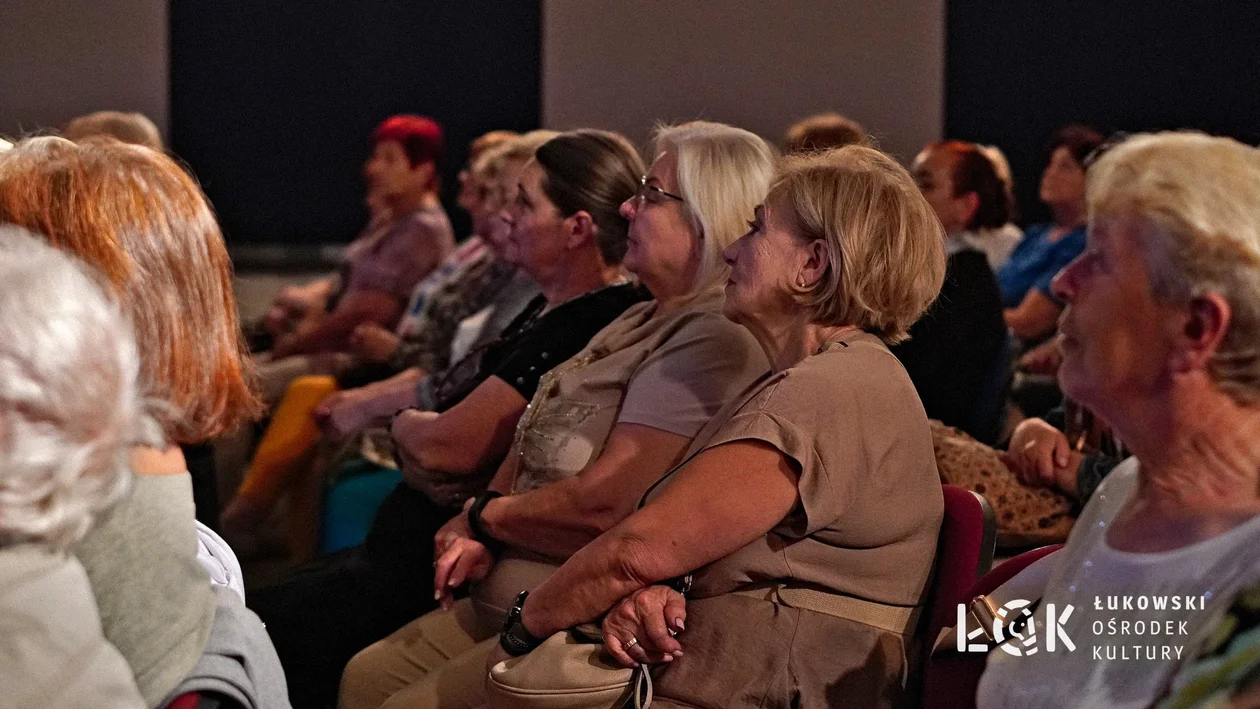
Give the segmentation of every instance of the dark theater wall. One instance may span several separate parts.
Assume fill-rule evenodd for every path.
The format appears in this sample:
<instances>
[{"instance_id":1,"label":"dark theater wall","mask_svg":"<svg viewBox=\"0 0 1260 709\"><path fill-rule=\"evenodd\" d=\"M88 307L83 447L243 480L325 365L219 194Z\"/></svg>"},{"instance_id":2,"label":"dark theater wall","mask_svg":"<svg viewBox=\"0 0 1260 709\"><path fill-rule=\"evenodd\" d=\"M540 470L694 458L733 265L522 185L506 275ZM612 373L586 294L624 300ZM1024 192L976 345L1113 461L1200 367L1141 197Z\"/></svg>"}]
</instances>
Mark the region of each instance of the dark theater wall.
<instances>
[{"instance_id":1,"label":"dark theater wall","mask_svg":"<svg viewBox=\"0 0 1260 709\"><path fill-rule=\"evenodd\" d=\"M1133 131L1192 127L1256 144L1260 139L1260 8L1251 2L1210 0L1192 3L1163 0L1005 2L1000 0L956 0L947 4L946 134L951 137L996 144L1008 154L1019 193L1024 223L1043 219L1047 214L1036 199L1043 146L1052 129L1071 120L1084 120L1105 129Z\"/></svg>"},{"instance_id":2,"label":"dark theater wall","mask_svg":"<svg viewBox=\"0 0 1260 709\"><path fill-rule=\"evenodd\" d=\"M231 246L252 243L290 244L348 241L364 223L360 169L368 151L370 131L387 115L404 112L427 113L448 129L448 157L443 194L449 209L468 141L489 128L531 129L538 125L539 7L534 0L497 0L472 11L469 3L436 0L276 1L226 3L209 0L177 0L171 3L171 118L173 149L192 166L215 205ZM460 234L466 233L467 219L451 210Z\"/></svg>"}]
</instances>

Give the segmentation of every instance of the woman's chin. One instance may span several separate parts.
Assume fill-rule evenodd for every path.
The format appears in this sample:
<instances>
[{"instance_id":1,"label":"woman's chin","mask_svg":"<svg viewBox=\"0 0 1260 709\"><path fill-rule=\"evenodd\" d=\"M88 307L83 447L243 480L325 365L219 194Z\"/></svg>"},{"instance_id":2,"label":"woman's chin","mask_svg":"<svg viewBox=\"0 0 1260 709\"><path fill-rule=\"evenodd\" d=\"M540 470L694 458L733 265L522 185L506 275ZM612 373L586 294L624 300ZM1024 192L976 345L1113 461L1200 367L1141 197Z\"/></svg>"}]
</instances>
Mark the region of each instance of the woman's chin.
<instances>
[{"instance_id":1,"label":"woman's chin","mask_svg":"<svg viewBox=\"0 0 1260 709\"><path fill-rule=\"evenodd\" d=\"M1088 406L1088 401L1091 397L1091 387L1087 385L1087 380L1079 370L1079 364L1070 360L1069 356L1065 354L1064 359L1057 373L1057 379L1060 389L1065 396L1081 404Z\"/></svg>"},{"instance_id":2,"label":"woman's chin","mask_svg":"<svg viewBox=\"0 0 1260 709\"><path fill-rule=\"evenodd\" d=\"M732 283L727 283L725 290L725 300L723 306L723 314L727 319L737 323L741 322L743 317L743 313L738 303L732 296L734 288Z\"/></svg>"}]
</instances>

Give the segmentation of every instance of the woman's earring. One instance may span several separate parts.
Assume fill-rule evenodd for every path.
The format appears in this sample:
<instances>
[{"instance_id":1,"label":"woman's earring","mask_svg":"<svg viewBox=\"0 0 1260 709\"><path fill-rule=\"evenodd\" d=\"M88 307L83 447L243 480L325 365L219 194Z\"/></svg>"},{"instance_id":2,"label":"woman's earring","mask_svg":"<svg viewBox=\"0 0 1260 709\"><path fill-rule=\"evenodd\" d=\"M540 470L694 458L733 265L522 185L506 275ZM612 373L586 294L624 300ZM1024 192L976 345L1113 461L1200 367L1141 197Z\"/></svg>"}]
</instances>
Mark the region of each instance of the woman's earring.
<instances>
[{"instance_id":1,"label":"woman's earring","mask_svg":"<svg viewBox=\"0 0 1260 709\"><path fill-rule=\"evenodd\" d=\"M805 287L805 280L803 276L799 276L798 279L798 284L797 282L798 287L804 289Z\"/></svg>"}]
</instances>

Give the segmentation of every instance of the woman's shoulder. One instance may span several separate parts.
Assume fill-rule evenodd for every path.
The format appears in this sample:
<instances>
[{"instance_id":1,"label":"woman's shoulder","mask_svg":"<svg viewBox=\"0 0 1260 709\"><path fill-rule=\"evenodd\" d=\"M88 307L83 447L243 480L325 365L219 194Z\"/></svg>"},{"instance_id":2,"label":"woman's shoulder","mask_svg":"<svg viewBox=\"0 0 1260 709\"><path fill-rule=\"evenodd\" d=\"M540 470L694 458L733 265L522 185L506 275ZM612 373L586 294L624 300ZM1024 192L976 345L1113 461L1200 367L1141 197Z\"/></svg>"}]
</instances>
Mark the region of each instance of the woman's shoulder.
<instances>
[{"instance_id":1,"label":"woman's shoulder","mask_svg":"<svg viewBox=\"0 0 1260 709\"><path fill-rule=\"evenodd\" d=\"M887 408L916 407L921 410L913 385L900 362L879 338L868 333L858 333L816 355L808 357L796 365L761 382L761 391L752 398L745 410L752 408L780 414L787 412L824 419L841 418Z\"/></svg>"}]
</instances>

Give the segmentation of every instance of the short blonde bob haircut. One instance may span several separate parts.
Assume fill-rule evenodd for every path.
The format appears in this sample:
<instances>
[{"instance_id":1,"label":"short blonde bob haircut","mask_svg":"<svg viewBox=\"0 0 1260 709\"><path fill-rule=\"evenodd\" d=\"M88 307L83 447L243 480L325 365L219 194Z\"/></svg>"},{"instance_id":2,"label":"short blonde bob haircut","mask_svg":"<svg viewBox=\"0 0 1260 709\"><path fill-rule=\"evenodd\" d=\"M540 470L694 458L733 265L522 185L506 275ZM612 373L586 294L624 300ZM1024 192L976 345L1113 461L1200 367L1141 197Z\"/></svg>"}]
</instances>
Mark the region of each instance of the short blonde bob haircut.
<instances>
[{"instance_id":1,"label":"short blonde bob haircut","mask_svg":"<svg viewBox=\"0 0 1260 709\"><path fill-rule=\"evenodd\" d=\"M1155 297L1166 303L1182 304L1207 293L1217 293L1231 304L1232 322L1208 369L1220 388L1242 404L1260 404L1260 259L1260 151L1234 140L1187 131L1134 135L1106 152L1088 169L1087 200L1090 222L1102 214L1138 220L1144 243L1144 259Z\"/></svg>"},{"instance_id":2,"label":"short blonde bob haircut","mask_svg":"<svg viewBox=\"0 0 1260 709\"><path fill-rule=\"evenodd\" d=\"M116 306L106 298L94 277L76 260L15 227L0 227L0 548L29 543L60 552L82 538L99 516L123 496L131 479L129 454L134 444L161 445L161 435L138 388L139 358L129 325Z\"/></svg>"},{"instance_id":3,"label":"short blonde bob haircut","mask_svg":"<svg viewBox=\"0 0 1260 709\"><path fill-rule=\"evenodd\" d=\"M763 201L774 175L775 151L766 141L749 131L720 123L694 121L674 126L660 126L654 134L655 156L667 152L674 154L677 162L677 181L685 212L702 241L701 260L692 289L694 293L725 282L729 271L722 257L723 251L746 232L755 207Z\"/></svg>"},{"instance_id":4,"label":"short blonde bob haircut","mask_svg":"<svg viewBox=\"0 0 1260 709\"><path fill-rule=\"evenodd\" d=\"M938 296L945 274L944 232L941 223L907 171L894 160L876 149L853 145L826 152L784 157L765 204L798 238L823 241L829 254L829 265L822 278L807 288L788 283L798 301L812 311L812 321L826 325L853 325L878 336L889 345L906 339L908 329Z\"/></svg>"},{"instance_id":5,"label":"short blonde bob haircut","mask_svg":"<svg viewBox=\"0 0 1260 709\"><path fill-rule=\"evenodd\" d=\"M245 353L232 286L232 269L223 238L208 201L195 181L172 159L152 149L102 138L77 144L59 137L26 138L0 157L0 222L9 222L40 234L54 247L75 255L105 275L121 308L132 324L141 356L141 379L146 395L164 404L158 415L169 444L201 443L256 415L260 408L251 384L253 373Z\"/></svg>"}]
</instances>

